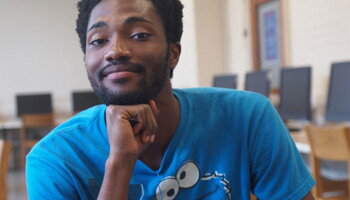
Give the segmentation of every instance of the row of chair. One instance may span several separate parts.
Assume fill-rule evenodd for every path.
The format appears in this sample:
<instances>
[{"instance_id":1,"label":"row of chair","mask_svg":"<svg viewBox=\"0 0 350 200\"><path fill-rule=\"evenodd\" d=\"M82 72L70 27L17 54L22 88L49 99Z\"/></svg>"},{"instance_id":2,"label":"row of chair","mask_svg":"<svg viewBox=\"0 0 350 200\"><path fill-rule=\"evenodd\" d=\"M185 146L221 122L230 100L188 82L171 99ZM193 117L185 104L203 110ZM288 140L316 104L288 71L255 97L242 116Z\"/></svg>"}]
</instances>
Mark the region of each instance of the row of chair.
<instances>
[{"instance_id":1,"label":"row of chair","mask_svg":"<svg viewBox=\"0 0 350 200\"><path fill-rule=\"evenodd\" d=\"M42 93L38 94L20 94L16 95L17 113L18 118L23 114L33 114L52 113L53 111L52 101L52 97L51 93ZM73 113L76 113L90 107L101 103L93 91L74 91L72 94L72 109Z\"/></svg>"},{"instance_id":2,"label":"row of chair","mask_svg":"<svg viewBox=\"0 0 350 200\"><path fill-rule=\"evenodd\" d=\"M280 84L278 89L279 97L279 101L278 110L283 120L312 120L311 110L312 68L309 66L305 67L282 68L280 74ZM340 62L331 64L331 74L330 72L325 118L329 122L339 122L350 121L350 94L350 62ZM272 77L270 77L267 71L255 71L255 72L246 73L245 90L257 92L262 94L268 97L270 93L270 81ZM233 74L227 74L214 76L213 83L213 87L222 87L235 89L237 85L237 75Z\"/></svg>"},{"instance_id":3,"label":"row of chair","mask_svg":"<svg viewBox=\"0 0 350 200\"><path fill-rule=\"evenodd\" d=\"M52 105L52 96L50 93L40 94L20 94L16 96L17 111L17 115L21 120L21 127L19 131L20 159L20 164L22 168L25 166L25 158L29 149L33 147L39 140L55 126L55 118ZM72 97L73 113L76 113L90 107L101 103L93 91L76 91L72 93Z\"/></svg>"},{"instance_id":4,"label":"row of chair","mask_svg":"<svg viewBox=\"0 0 350 200\"><path fill-rule=\"evenodd\" d=\"M266 96L269 96L270 88L270 80L269 76L268 71L262 70L261 71L257 71L246 73L245 80L245 90L256 92L262 94ZM212 85L215 87L237 89L237 87L238 75L234 74L219 74L221 75L216 75L213 77L213 81Z\"/></svg>"}]
</instances>

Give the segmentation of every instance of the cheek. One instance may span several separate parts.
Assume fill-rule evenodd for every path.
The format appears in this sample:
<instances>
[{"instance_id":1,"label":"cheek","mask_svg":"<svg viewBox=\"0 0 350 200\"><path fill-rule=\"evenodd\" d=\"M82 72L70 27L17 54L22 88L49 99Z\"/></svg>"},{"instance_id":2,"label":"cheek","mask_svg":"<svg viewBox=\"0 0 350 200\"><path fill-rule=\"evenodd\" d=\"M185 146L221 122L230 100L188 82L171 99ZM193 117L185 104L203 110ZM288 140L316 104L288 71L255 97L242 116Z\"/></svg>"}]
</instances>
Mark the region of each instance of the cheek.
<instances>
[{"instance_id":1,"label":"cheek","mask_svg":"<svg viewBox=\"0 0 350 200\"><path fill-rule=\"evenodd\" d=\"M103 61L103 55L99 55L98 53L86 52L85 59L85 63L87 71L89 74L90 75L95 74L96 71L102 63Z\"/></svg>"},{"instance_id":2,"label":"cheek","mask_svg":"<svg viewBox=\"0 0 350 200\"><path fill-rule=\"evenodd\" d=\"M139 58L152 67L153 67L156 65L158 65L163 64L167 54L167 48L165 47L160 48L159 46L149 46L146 48L136 48L135 51L134 49L135 55L139 55Z\"/></svg>"}]
</instances>

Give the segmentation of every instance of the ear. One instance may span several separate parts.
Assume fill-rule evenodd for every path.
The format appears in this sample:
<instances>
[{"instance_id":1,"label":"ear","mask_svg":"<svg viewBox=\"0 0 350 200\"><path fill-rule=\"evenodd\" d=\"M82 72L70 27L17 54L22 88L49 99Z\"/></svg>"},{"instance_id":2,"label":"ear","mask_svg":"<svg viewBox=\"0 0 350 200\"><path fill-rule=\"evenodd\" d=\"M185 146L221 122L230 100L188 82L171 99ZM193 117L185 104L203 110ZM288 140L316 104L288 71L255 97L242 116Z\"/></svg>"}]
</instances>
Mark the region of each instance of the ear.
<instances>
[{"instance_id":1,"label":"ear","mask_svg":"<svg viewBox=\"0 0 350 200\"><path fill-rule=\"evenodd\" d=\"M174 69L176 66L179 60L181 52L181 44L179 43L172 43L170 44L169 45L169 50L168 65L170 69Z\"/></svg>"}]
</instances>

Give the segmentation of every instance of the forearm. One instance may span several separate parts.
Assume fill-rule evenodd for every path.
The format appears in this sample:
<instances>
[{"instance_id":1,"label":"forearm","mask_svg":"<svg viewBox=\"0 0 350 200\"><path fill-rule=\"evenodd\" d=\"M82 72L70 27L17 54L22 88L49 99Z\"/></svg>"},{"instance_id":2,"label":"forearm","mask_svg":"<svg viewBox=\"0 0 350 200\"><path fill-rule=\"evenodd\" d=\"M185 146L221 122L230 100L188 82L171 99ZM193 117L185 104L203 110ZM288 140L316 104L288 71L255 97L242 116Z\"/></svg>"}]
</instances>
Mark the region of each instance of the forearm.
<instances>
[{"instance_id":1,"label":"forearm","mask_svg":"<svg viewBox=\"0 0 350 200\"><path fill-rule=\"evenodd\" d=\"M108 106L105 113L106 117L108 137L110 148L110 153L105 165L105 172L104 177L98 198L100 200L127 200L128 198L129 183L138 157L142 152L146 148L154 141L158 126L155 117L159 112L156 107L155 103L152 99L149 105L118 106L114 105ZM135 121L137 124L132 125L130 121Z\"/></svg>"},{"instance_id":2,"label":"forearm","mask_svg":"<svg viewBox=\"0 0 350 200\"><path fill-rule=\"evenodd\" d=\"M128 159L113 158L109 157L106 162L105 167L105 172L103 181L98 198L100 200L106 200L104 199L113 200L124 200L128 199L128 194L129 184L136 161L136 158L126 158Z\"/></svg>"}]
</instances>

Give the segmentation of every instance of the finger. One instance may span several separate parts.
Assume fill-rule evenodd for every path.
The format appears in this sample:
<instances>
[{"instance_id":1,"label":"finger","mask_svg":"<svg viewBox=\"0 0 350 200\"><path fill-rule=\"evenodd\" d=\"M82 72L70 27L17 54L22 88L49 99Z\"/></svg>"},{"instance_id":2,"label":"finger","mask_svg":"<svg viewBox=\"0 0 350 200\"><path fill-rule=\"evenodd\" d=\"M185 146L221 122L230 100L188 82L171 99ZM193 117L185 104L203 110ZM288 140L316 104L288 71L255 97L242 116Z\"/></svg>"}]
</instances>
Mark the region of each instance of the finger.
<instances>
[{"instance_id":1,"label":"finger","mask_svg":"<svg viewBox=\"0 0 350 200\"><path fill-rule=\"evenodd\" d=\"M140 142L144 143L148 143L150 139L149 136L149 134L145 133L146 128L148 131L149 124L148 126L149 122L150 124L149 117L146 116L153 115L151 109L149 105L139 105L135 107L131 107L133 108L129 110L129 112L132 117L133 118L129 120L133 122L134 126L132 127L134 135L135 136L138 138L139 138Z\"/></svg>"},{"instance_id":2,"label":"finger","mask_svg":"<svg viewBox=\"0 0 350 200\"><path fill-rule=\"evenodd\" d=\"M155 116L151 110L151 108L149 107L145 115L147 123L145 125L144 132L142 134L142 141L147 143L151 141L151 136L156 134L157 132L158 126L157 122L155 118Z\"/></svg>"},{"instance_id":3,"label":"finger","mask_svg":"<svg viewBox=\"0 0 350 200\"><path fill-rule=\"evenodd\" d=\"M142 130L144 129L144 124L140 122L136 122L136 123L133 127L133 132L135 136L138 135L142 134Z\"/></svg>"},{"instance_id":4,"label":"finger","mask_svg":"<svg viewBox=\"0 0 350 200\"><path fill-rule=\"evenodd\" d=\"M159 113L159 111L156 104L154 100L150 100L149 104L151 109L152 109L153 114L157 117L158 117Z\"/></svg>"},{"instance_id":5,"label":"finger","mask_svg":"<svg viewBox=\"0 0 350 200\"><path fill-rule=\"evenodd\" d=\"M142 130L141 139L143 143L149 143L152 135L155 135L156 133L154 128L151 128L152 125L147 125L149 126L144 126L146 127Z\"/></svg>"},{"instance_id":6,"label":"finger","mask_svg":"<svg viewBox=\"0 0 350 200\"><path fill-rule=\"evenodd\" d=\"M154 143L156 136L156 134L155 134L151 136L150 139L150 143Z\"/></svg>"},{"instance_id":7,"label":"finger","mask_svg":"<svg viewBox=\"0 0 350 200\"><path fill-rule=\"evenodd\" d=\"M140 141L144 144L153 143L155 141L156 135L157 134L143 134L141 138L140 136ZM144 131L143 133L145 133Z\"/></svg>"},{"instance_id":8,"label":"finger","mask_svg":"<svg viewBox=\"0 0 350 200\"><path fill-rule=\"evenodd\" d=\"M146 111L148 111L145 116L148 123L146 123L148 124L144 127L148 130L153 134L157 132L158 126L157 120L156 119L156 115L155 117L153 110L152 112L151 107L148 108L150 109ZM158 112L157 110L156 108L156 112Z\"/></svg>"},{"instance_id":9,"label":"finger","mask_svg":"<svg viewBox=\"0 0 350 200\"><path fill-rule=\"evenodd\" d=\"M142 134L143 130L145 127L147 123L147 121L145 115L145 110L144 106L139 106L134 109L136 110L131 112L135 112L133 114L133 118L132 120L134 124L133 128L134 134L134 135L138 135Z\"/></svg>"}]
</instances>

